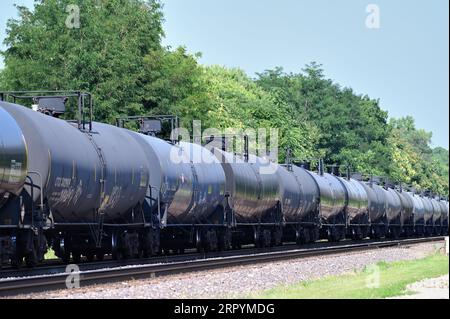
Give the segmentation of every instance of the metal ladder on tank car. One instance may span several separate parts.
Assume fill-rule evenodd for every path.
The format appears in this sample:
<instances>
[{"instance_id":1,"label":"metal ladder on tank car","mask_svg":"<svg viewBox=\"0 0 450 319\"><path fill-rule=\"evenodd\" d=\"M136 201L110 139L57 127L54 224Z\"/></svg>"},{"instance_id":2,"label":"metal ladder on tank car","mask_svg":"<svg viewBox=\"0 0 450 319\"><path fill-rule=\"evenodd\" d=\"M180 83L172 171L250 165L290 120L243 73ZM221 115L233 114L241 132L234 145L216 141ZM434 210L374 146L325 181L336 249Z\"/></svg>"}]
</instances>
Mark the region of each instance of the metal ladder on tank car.
<instances>
[{"instance_id":1,"label":"metal ladder on tank car","mask_svg":"<svg viewBox=\"0 0 450 319\"><path fill-rule=\"evenodd\" d=\"M103 201L105 196L105 176L106 168L107 164L101 148L97 144L92 136L93 132L86 132L85 134L90 141L94 148L100 160L101 166L101 174L99 179L100 185L100 192L99 207L97 211L98 220L98 224L96 228L97 229L91 228L92 234L97 248L101 248L101 244L103 232L104 218L104 213L102 210ZM95 181L97 178L97 174L95 171Z\"/></svg>"}]
</instances>

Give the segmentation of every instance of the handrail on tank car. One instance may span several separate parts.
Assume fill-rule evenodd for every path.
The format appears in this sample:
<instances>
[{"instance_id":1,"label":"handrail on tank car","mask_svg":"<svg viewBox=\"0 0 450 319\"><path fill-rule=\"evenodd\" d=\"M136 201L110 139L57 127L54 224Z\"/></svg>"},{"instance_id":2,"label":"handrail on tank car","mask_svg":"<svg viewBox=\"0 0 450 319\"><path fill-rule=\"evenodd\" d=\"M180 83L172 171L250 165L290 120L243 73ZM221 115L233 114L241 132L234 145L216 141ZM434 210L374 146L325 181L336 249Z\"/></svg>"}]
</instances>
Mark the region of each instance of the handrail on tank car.
<instances>
[{"instance_id":1,"label":"handrail on tank car","mask_svg":"<svg viewBox=\"0 0 450 319\"><path fill-rule=\"evenodd\" d=\"M38 91L4 91L0 92L0 101L2 101L16 103L17 100L33 100L45 98L64 98L77 97L77 117L76 121L79 129L82 130L86 130L87 125L90 131L92 131L93 113L93 101L92 94L88 92L67 90L68 91L62 90L42 90ZM85 100L88 97L88 105L86 105ZM88 111L86 113L86 107L88 108ZM85 117L88 116L88 119Z\"/></svg>"},{"instance_id":2,"label":"handrail on tank car","mask_svg":"<svg viewBox=\"0 0 450 319\"><path fill-rule=\"evenodd\" d=\"M282 166L286 166L289 171L292 171L292 165L295 165L299 167L303 168L307 170L311 170L311 165L313 162L317 162L317 173L322 176L324 175L324 167L325 167L323 158L308 158L304 159L300 158L296 158L292 157L292 149L288 148L287 150L286 148L285 164L282 164Z\"/></svg>"},{"instance_id":3,"label":"handrail on tank car","mask_svg":"<svg viewBox=\"0 0 450 319\"><path fill-rule=\"evenodd\" d=\"M121 128L125 128L126 123L134 123L139 125L140 127L139 131L140 133L152 136L159 137L163 130L162 125L163 122L169 123L170 127L170 138L165 140L173 144L177 144L180 140L172 138L172 134L175 130L180 128L180 117L173 115L146 115L142 116L122 116L116 118L116 126ZM162 124L158 129L154 128L146 132L144 124L149 121L158 121Z\"/></svg>"}]
</instances>

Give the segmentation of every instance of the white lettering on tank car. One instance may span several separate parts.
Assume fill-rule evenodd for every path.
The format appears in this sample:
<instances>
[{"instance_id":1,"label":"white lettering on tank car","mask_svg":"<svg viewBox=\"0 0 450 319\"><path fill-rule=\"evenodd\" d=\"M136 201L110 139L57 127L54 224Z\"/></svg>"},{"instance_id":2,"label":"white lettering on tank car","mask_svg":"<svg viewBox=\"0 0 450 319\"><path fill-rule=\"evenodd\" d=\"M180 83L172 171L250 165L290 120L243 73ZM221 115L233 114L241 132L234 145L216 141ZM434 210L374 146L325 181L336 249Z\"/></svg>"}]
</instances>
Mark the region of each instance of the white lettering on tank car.
<instances>
[{"instance_id":1,"label":"white lettering on tank car","mask_svg":"<svg viewBox=\"0 0 450 319\"><path fill-rule=\"evenodd\" d=\"M10 170L8 182L11 183L16 183L20 182L21 173L22 169L22 163L15 160L11 160Z\"/></svg>"},{"instance_id":2,"label":"white lettering on tank car","mask_svg":"<svg viewBox=\"0 0 450 319\"><path fill-rule=\"evenodd\" d=\"M118 186L114 186L109 196L105 196L101 206L100 209L101 210L103 211L104 210L110 209L115 207L120 200L121 199L122 187Z\"/></svg>"},{"instance_id":3,"label":"white lettering on tank car","mask_svg":"<svg viewBox=\"0 0 450 319\"><path fill-rule=\"evenodd\" d=\"M77 186L72 186L70 185L67 187L58 192L53 192L51 195L49 199L55 204L53 205L61 205L65 206L74 205L77 203L81 196L83 191L83 185L81 180L80 180ZM60 179L63 180L68 180L66 179ZM55 185L58 183L56 181ZM61 183L64 184L64 182Z\"/></svg>"},{"instance_id":4,"label":"white lettering on tank car","mask_svg":"<svg viewBox=\"0 0 450 319\"><path fill-rule=\"evenodd\" d=\"M60 188L69 188L71 186L72 180L71 178L67 178L57 177L55 181L55 187Z\"/></svg>"}]
</instances>

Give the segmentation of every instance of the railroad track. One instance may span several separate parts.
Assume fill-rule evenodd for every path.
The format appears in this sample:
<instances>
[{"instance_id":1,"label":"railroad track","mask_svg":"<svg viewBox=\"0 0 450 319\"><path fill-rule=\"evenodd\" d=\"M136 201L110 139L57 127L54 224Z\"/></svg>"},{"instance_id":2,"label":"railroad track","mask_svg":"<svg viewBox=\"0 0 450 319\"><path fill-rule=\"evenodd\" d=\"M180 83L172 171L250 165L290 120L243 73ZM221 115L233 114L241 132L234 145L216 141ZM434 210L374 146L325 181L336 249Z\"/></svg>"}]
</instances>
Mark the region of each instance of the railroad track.
<instances>
[{"instance_id":1,"label":"railroad track","mask_svg":"<svg viewBox=\"0 0 450 319\"><path fill-rule=\"evenodd\" d=\"M129 259L118 261L106 257L104 261L88 262L85 260L78 264L81 271L137 265L176 262L197 260L200 259L227 257L231 256L248 255L262 253L291 250L300 248L294 243L286 243L282 246L278 247L256 249L252 246L238 250L234 250L218 252L198 253L193 249L189 250L183 254L165 254L161 256L157 256L144 259ZM0 281L3 278L13 278L49 275L61 273L65 273L67 265L57 258L56 260L50 260L32 269L27 268L15 269L11 267L0 270ZM367 239L362 242L360 241L355 242L347 239L338 243L331 243L327 241L319 241L314 243L302 245L302 249L322 248L346 245L353 243L371 243L377 241Z\"/></svg>"},{"instance_id":2,"label":"railroad track","mask_svg":"<svg viewBox=\"0 0 450 319\"><path fill-rule=\"evenodd\" d=\"M267 251L247 249L237 252L228 252L212 254L197 254L157 257L146 260L124 261L120 262L114 261L80 264L78 272L66 273L66 265L44 267L34 270L22 271L16 271L14 278L5 278L6 272L0 272L0 296L10 296L34 292L61 289L67 289L66 282L69 276L77 276L81 287L97 284L133 279L158 277L167 275L206 270L287 259L325 255L413 244L437 241L442 241L445 237L426 238L374 241L370 240L356 243L350 241L336 244L322 243L312 244L305 248L297 248L293 245Z\"/></svg>"}]
</instances>

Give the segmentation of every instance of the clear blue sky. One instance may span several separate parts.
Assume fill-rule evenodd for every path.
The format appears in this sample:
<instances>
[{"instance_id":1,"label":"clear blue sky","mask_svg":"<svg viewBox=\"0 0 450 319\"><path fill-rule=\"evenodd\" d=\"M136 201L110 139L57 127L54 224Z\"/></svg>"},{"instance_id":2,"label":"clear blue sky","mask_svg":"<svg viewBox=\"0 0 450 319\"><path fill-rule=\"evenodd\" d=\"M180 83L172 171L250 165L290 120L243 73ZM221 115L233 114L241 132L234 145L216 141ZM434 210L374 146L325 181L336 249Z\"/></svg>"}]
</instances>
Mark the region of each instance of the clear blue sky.
<instances>
[{"instance_id":1,"label":"clear blue sky","mask_svg":"<svg viewBox=\"0 0 450 319\"><path fill-rule=\"evenodd\" d=\"M250 75L281 65L287 71L298 72L307 62L316 61L322 64L327 76L344 86L352 87L356 92L380 99L382 108L389 111L389 115L395 117L411 115L416 119L417 126L433 132L433 145L449 148L449 30L449 0L367 0L307 0L164 0L166 45L176 46L184 45L192 52L202 52L201 62L205 64L217 64L245 69ZM32 4L33 0L2 0L0 6L0 37L3 39L6 19L16 15L12 3ZM378 5L380 12L380 29L368 29L365 23L367 15L366 6L372 3Z\"/></svg>"}]
</instances>

